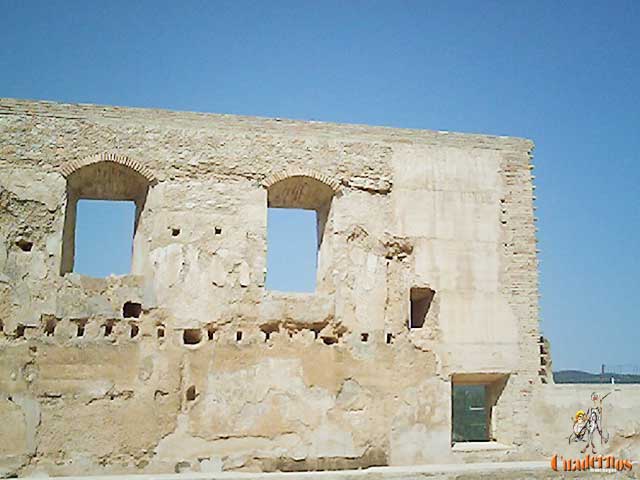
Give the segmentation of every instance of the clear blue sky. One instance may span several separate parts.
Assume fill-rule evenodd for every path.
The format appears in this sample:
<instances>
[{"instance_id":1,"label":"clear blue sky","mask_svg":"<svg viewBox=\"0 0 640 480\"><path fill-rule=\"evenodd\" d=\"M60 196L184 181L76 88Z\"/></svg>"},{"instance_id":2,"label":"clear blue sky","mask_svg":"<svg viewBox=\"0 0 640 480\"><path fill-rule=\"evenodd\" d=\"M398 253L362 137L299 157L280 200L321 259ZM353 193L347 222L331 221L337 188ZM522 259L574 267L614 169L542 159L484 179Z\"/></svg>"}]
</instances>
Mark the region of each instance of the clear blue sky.
<instances>
[{"instance_id":1,"label":"clear blue sky","mask_svg":"<svg viewBox=\"0 0 640 480\"><path fill-rule=\"evenodd\" d=\"M640 1L448 1L382 2L370 1L140 2L0 1L0 96L267 116L523 136L534 139L539 222L542 328L551 341L556 368L598 369L600 363L640 363L639 273L640 191Z\"/></svg>"},{"instance_id":2,"label":"clear blue sky","mask_svg":"<svg viewBox=\"0 0 640 480\"><path fill-rule=\"evenodd\" d=\"M103 277L113 274L125 274L130 272L132 256L132 240L134 231L135 203L131 201L105 201L80 199L77 204L74 265L73 271L85 275L97 277Z\"/></svg>"}]
</instances>

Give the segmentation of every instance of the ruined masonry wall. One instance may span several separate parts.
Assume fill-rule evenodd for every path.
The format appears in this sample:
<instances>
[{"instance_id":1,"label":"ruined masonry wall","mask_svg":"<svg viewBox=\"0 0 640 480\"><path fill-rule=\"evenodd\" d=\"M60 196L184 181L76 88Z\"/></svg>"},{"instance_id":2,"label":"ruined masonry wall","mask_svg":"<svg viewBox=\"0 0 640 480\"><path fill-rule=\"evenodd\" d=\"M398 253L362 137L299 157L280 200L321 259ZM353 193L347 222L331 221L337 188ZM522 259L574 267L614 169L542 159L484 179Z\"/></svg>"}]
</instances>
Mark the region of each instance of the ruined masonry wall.
<instances>
[{"instance_id":1,"label":"ruined masonry wall","mask_svg":"<svg viewBox=\"0 0 640 480\"><path fill-rule=\"evenodd\" d=\"M494 410L493 438L508 450L480 453L483 459L535 457L535 449L525 441L532 433L524 415L540 386L537 268L530 141L513 138L244 117L1 99L0 112L0 439L0 474L46 471L51 475L173 471L186 465L195 470L307 470L470 461L451 447L451 384L453 375L492 375L507 379ZM148 182L148 192L136 199L140 206L131 275L96 279L62 271L69 187L93 196L108 187L119 188L130 170L137 182ZM320 249L318 289L313 295L272 292L265 290L267 192L282 184L281 196L311 203L332 196ZM427 286L436 292L423 328L408 330L410 288ZM103 177L81 184L95 164Z\"/></svg>"}]
</instances>

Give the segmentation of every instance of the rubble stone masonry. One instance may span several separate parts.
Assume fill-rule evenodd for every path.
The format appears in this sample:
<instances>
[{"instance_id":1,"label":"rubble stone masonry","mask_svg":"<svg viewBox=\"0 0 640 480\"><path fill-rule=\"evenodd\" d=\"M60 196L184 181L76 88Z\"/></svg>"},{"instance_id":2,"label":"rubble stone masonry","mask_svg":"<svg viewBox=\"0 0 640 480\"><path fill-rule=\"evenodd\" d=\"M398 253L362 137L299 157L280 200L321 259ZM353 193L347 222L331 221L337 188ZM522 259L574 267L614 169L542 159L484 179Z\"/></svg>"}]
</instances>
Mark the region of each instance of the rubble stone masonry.
<instances>
[{"instance_id":1,"label":"rubble stone masonry","mask_svg":"<svg viewBox=\"0 0 640 480\"><path fill-rule=\"evenodd\" d=\"M316 470L501 460L535 460L566 451L572 411L590 400L587 391L556 387L541 367L532 141L516 138L103 106L0 99L0 476L45 471L51 475L234 470ZM75 204L82 198L135 201L136 215L131 274L94 279L74 272ZM267 207L315 209L318 219L317 288L312 294L279 292L266 289ZM452 385L486 384L490 438L480 444L452 443ZM619 394L611 417L612 448L625 448L629 459L638 449L637 390L629 387ZM412 311L423 315L411 329Z\"/></svg>"}]
</instances>

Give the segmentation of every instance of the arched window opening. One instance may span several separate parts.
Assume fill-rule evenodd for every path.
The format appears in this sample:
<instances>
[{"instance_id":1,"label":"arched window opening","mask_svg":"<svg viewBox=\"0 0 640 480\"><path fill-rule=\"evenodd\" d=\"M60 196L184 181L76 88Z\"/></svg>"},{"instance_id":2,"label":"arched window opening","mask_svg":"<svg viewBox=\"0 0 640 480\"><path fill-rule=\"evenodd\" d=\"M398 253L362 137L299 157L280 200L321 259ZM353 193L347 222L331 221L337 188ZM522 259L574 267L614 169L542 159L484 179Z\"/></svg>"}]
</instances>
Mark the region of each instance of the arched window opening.
<instances>
[{"instance_id":1,"label":"arched window opening","mask_svg":"<svg viewBox=\"0 0 640 480\"><path fill-rule=\"evenodd\" d=\"M136 237L150 184L148 178L123 162L105 160L90 163L80 166L67 174L67 198L62 247L61 276L72 271L102 278L112 273L119 274L130 273ZM90 268L82 261L82 271L78 271L78 258L100 257L100 262L93 262ZM77 231L91 228L91 232ZM127 226L127 222L132 222L133 226ZM86 201L78 208L80 201Z\"/></svg>"},{"instance_id":2,"label":"arched window opening","mask_svg":"<svg viewBox=\"0 0 640 480\"><path fill-rule=\"evenodd\" d=\"M306 175L293 175L274 182L268 188L267 268L266 288L270 290L311 292L315 291L325 275L325 264L329 257L330 244L328 232L330 229L331 209L335 192L331 186L321 181Z\"/></svg>"}]
</instances>

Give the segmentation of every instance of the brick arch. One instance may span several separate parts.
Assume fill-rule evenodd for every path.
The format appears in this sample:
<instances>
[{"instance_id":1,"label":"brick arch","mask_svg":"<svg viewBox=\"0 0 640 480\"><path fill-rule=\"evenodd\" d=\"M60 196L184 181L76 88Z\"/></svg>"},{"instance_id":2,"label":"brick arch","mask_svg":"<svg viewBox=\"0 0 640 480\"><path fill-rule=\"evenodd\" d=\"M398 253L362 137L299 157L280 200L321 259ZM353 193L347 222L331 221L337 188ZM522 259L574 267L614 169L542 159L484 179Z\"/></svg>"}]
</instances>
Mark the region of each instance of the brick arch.
<instances>
[{"instance_id":1,"label":"brick arch","mask_svg":"<svg viewBox=\"0 0 640 480\"><path fill-rule=\"evenodd\" d=\"M61 167L61 172L64 177L67 178L73 173L83 167L100 162L111 162L120 164L132 169L144 177L152 185L158 182L152 171L137 161L125 155L121 155L113 153L101 153L92 156L77 160L70 161Z\"/></svg>"},{"instance_id":2,"label":"brick arch","mask_svg":"<svg viewBox=\"0 0 640 480\"><path fill-rule=\"evenodd\" d=\"M305 168L301 168L299 169L289 169L269 175L262 183L265 188L269 188L280 181L293 177L304 177L314 179L326 185L337 195L340 191L340 182L334 178L311 169Z\"/></svg>"}]
</instances>

